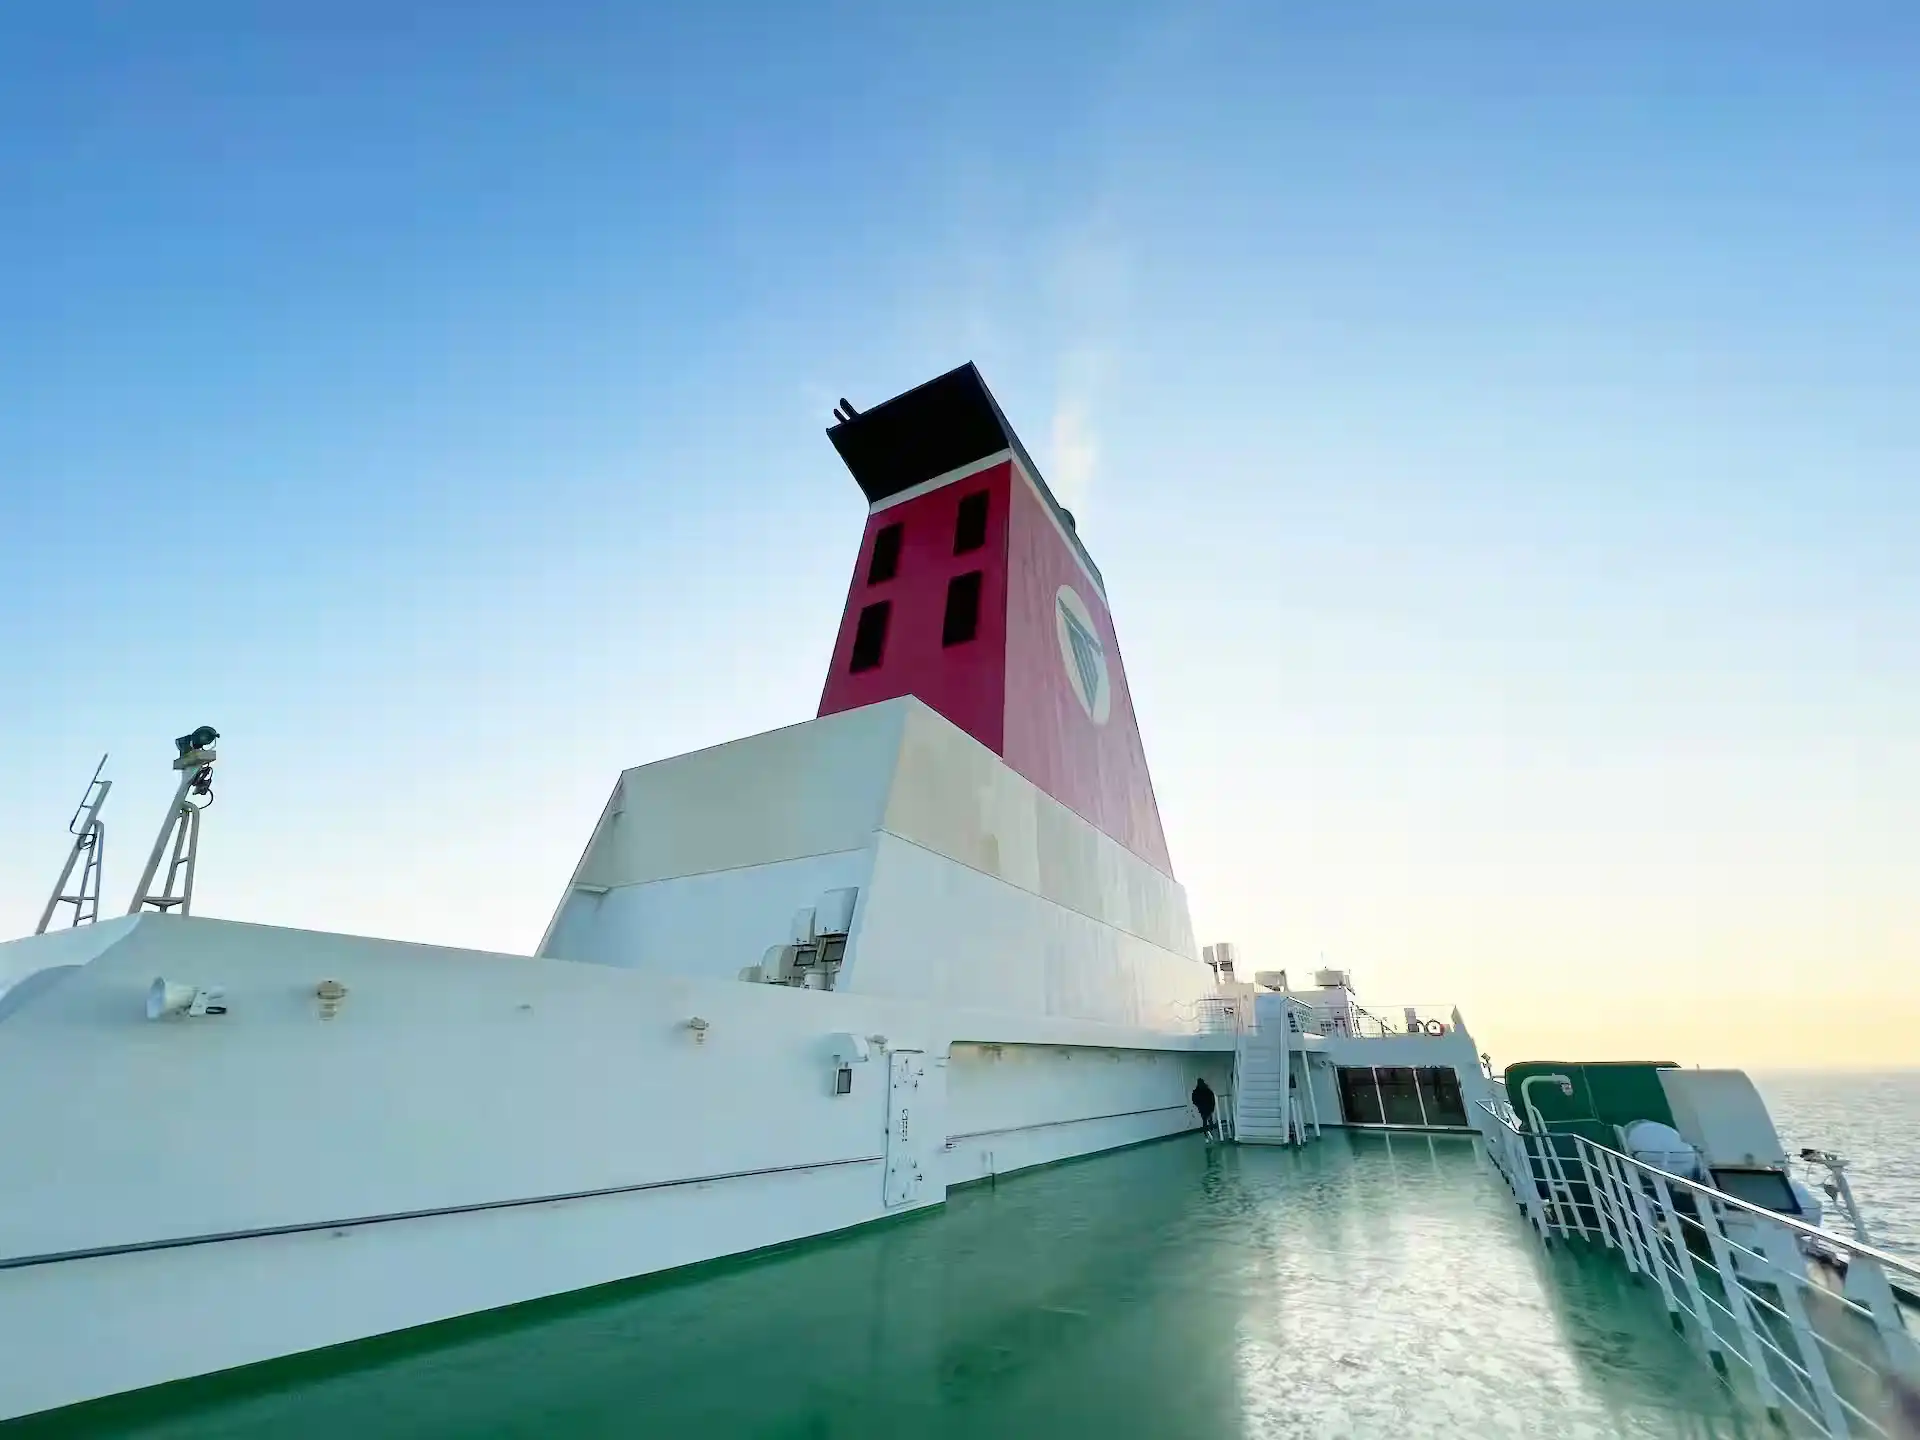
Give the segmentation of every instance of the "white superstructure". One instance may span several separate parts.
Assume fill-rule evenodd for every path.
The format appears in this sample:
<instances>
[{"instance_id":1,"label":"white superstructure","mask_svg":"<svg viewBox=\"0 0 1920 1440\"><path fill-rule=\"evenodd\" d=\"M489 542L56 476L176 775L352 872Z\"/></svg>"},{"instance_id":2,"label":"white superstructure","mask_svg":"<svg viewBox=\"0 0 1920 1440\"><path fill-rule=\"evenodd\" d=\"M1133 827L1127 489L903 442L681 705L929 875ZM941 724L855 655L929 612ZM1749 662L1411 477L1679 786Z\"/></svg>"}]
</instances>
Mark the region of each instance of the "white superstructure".
<instances>
[{"instance_id":1,"label":"white superstructure","mask_svg":"<svg viewBox=\"0 0 1920 1440\"><path fill-rule=\"evenodd\" d=\"M1412 1047L1379 1065L1456 1065L1459 1085L1480 1083L1468 1037L1361 1037L1281 994L1221 984L1197 954L1183 890L1169 875L1113 638L1078 597L1079 645L1054 643L1057 585L1046 577L1039 642L1000 675L1057 665L1054 694L1014 689L1004 699L1010 759L914 693L832 706L805 723L624 772L534 955L507 956L183 915L199 829L184 789L212 755L183 738L170 886L129 915L0 946L0 1146L8 1179L0 1195L0 1419L814 1235L941 1203L954 1184L1193 1129L1196 1079L1231 1103L1238 1070L1273 1064L1307 1086L1317 1127L1341 1116L1332 1065L1368 1046ZM843 641L859 684L873 671L852 618ZM1070 523L1045 516L1044 544L1078 548ZM953 649L952 588L933 659ZM1044 489L1019 476L1013 502L1039 506ZM981 714L963 685L949 709Z\"/></svg>"}]
</instances>

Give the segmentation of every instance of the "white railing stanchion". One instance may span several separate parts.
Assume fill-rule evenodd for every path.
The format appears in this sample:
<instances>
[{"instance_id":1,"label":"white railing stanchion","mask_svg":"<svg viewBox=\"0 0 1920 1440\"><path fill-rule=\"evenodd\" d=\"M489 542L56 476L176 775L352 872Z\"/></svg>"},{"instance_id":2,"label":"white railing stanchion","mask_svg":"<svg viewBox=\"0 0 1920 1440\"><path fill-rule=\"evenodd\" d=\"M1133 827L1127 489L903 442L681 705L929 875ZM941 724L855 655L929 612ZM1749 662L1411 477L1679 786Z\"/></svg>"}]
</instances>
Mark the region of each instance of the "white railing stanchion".
<instances>
[{"instance_id":1,"label":"white railing stanchion","mask_svg":"<svg viewBox=\"0 0 1920 1440\"><path fill-rule=\"evenodd\" d=\"M1737 1271L1734 1255L1726 1237L1717 1205L1708 1204L1703 1225L1713 1257L1715 1268L1728 1301L1727 1309L1733 1320L1758 1396L1771 1419L1781 1420L1780 1397L1777 1385L1770 1371L1760 1330L1762 1324L1752 1298Z\"/></svg>"},{"instance_id":2,"label":"white railing stanchion","mask_svg":"<svg viewBox=\"0 0 1920 1440\"><path fill-rule=\"evenodd\" d=\"M1653 1275L1657 1282L1670 1317L1678 1325L1681 1308L1675 1297L1668 1275L1669 1268L1665 1258L1665 1242L1655 1223L1647 1201L1646 1187L1637 1173L1630 1172L1633 1204L1643 1237L1648 1247Z\"/></svg>"},{"instance_id":3,"label":"white railing stanchion","mask_svg":"<svg viewBox=\"0 0 1920 1440\"><path fill-rule=\"evenodd\" d=\"M1850 1259L1844 1284L1844 1295L1869 1313L1885 1347L1890 1365L1914 1384L1920 1384L1920 1346L1907 1330L1883 1267L1872 1256L1857 1254Z\"/></svg>"},{"instance_id":4,"label":"white railing stanchion","mask_svg":"<svg viewBox=\"0 0 1920 1440\"><path fill-rule=\"evenodd\" d=\"M1539 1136L1543 1152L1543 1166L1549 1178L1554 1207L1563 1234L1567 1233L1570 1224L1585 1235L1585 1229L1578 1216L1571 1189L1560 1156L1557 1138L1552 1132L1543 1130Z\"/></svg>"},{"instance_id":5,"label":"white railing stanchion","mask_svg":"<svg viewBox=\"0 0 1920 1440\"><path fill-rule=\"evenodd\" d=\"M1773 1272L1782 1307L1786 1312L1793 1335L1804 1362L1802 1372L1809 1382L1828 1434L1839 1438L1852 1433L1828 1369L1820 1338L1815 1334L1798 1287L1770 1256L1763 1262Z\"/></svg>"},{"instance_id":6,"label":"white railing stanchion","mask_svg":"<svg viewBox=\"0 0 1920 1440\"><path fill-rule=\"evenodd\" d=\"M1626 1182L1616 1171L1609 1153L1603 1150L1597 1158L1609 1192L1622 1242L1622 1252L1631 1273L1644 1274L1650 1267L1634 1223L1634 1218L1626 1192Z\"/></svg>"},{"instance_id":7,"label":"white railing stanchion","mask_svg":"<svg viewBox=\"0 0 1920 1440\"><path fill-rule=\"evenodd\" d=\"M1552 1222L1549 1218L1547 1203L1540 1195L1540 1186L1533 1173L1533 1148L1524 1132L1519 1137L1517 1143L1519 1164L1517 1174L1525 1179L1526 1191L1523 1199L1530 1216L1543 1239L1550 1238L1552 1231Z\"/></svg>"},{"instance_id":8,"label":"white railing stanchion","mask_svg":"<svg viewBox=\"0 0 1920 1440\"><path fill-rule=\"evenodd\" d=\"M1677 1208L1661 1174L1656 1171L1651 1177L1671 1245L1701 1334L1700 1338L1716 1368L1723 1370L1725 1365L1718 1332L1713 1323L1700 1282L1694 1258L1681 1228Z\"/></svg>"},{"instance_id":9,"label":"white railing stanchion","mask_svg":"<svg viewBox=\"0 0 1920 1440\"><path fill-rule=\"evenodd\" d=\"M1615 1248L1615 1241L1607 1226L1601 1206L1601 1196L1599 1188L1595 1183L1593 1171L1589 1164L1584 1146L1576 1146L1576 1157L1579 1161L1584 1182L1586 1186L1594 1214L1596 1227L1601 1239L1608 1248Z\"/></svg>"}]
</instances>

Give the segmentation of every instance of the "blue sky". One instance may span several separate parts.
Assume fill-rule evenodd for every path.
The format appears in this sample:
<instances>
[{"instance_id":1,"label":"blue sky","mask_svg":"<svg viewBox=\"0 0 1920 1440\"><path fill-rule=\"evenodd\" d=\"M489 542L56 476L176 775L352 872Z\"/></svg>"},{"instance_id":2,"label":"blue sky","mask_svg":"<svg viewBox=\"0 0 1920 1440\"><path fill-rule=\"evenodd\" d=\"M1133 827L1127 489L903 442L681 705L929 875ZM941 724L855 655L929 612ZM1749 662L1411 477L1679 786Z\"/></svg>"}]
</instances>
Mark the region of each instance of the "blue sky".
<instances>
[{"instance_id":1,"label":"blue sky","mask_svg":"<svg viewBox=\"0 0 1920 1440\"><path fill-rule=\"evenodd\" d=\"M169 737L208 720L227 734L201 883L206 912L514 950L532 945L618 768L812 714L862 516L822 431L838 395L867 405L965 359L978 361L1107 573L1173 852L1201 930L1273 965L1349 964L1376 1000L1460 1000L1502 1051L1663 1046L1700 1060L1900 1059L1920 1023L1920 565L1920 20L1908 6L1256 6L704 7L679 17L625 6L12 7L0 29L0 737L17 763L0 781L0 929L28 929L59 858L61 821L100 750L114 752L110 896L120 904L164 804Z\"/></svg>"}]
</instances>

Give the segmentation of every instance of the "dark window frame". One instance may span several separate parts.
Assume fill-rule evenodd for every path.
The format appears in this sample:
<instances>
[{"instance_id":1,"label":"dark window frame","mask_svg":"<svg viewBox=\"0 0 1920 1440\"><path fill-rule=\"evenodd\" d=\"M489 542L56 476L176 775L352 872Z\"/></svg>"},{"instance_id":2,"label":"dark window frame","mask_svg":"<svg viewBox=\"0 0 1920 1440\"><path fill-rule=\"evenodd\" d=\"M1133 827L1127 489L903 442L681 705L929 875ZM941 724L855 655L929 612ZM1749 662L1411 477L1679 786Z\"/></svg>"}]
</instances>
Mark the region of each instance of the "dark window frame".
<instances>
[{"instance_id":1,"label":"dark window frame","mask_svg":"<svg viewBox=\"0 0 1920 1440\"><path fill-rule=\"evenodd\" d=\"M876 533L867 571L866 584L870 586L886 583L897 577L903 542L903 522L896 522L883 527Z\"/></svg>"},{"instance_id":2,"label":"dark window frame","mask_svg":"<svg viewBox=\"0 0 1920 1440\"><path fill-rule=\"evenodd\" d=\"M978 637L980 611L984 572L979 569L951 577L948 582L942 628L942 647L947 648L971 642Z\"/></svg>"},{"instance_id":3,"label":"dark window frame","mask_svg":"<svg viewBox=\"0 0 1920 1440\"><path fill-rule=\"evenodd\" d=\"M883 600L864 606L858 617L848 667L850 673L864 673L878 668L883 663L890 621L891 601Z\"/></svg>"},{"instance_id":4,"label":"dark window frame","mask_svg":"<svg viewBox=\"0 0 1920 1440\"><path fill-rule=\"evenodd\" d=\"M1416 1066L1374 1066L1375 1080L1380 1099L1383 1125L1403 1127L1423 1127L1426 1123Z\"/></svg>"},{"instance_id":5,"label":"dark window frame","mask_svg":"<svg viewBox=\"0 0 1920 1440\"><path fill-rule=\"evenodd\" d=\"M1463 1092L1457 1072L1450 1066L1417 1067L1416 1073L1425 1120L1429 1126L1447 1126L1466 1129L1470 1123L1466 1112Z\"/></svg>"},{"instance_id":6,"label":"dark window frame","mask_svg":"<svg viewBox=\"0 0 1920 1440\"><path fill-rule=\"evenodd\" d=\"M955 524L954 555L960 555L984 548L987 543L990 511L990 491L980 490L963 497L959 502Z\"/></svg>"},{"instance_id":7,"label":"dark window frame","mask_svg":"<svg viewBox=\"0 0 1920 1440\"><path fill-rule=\"evenodd\" d=\"M1354 1126L1379 1125L1383 1123L1383 1109L1373 1066L1336 1066L1337 1088L1340 1094L1342 1119L1345 1124Z\"/></svg>"}]
</instances>

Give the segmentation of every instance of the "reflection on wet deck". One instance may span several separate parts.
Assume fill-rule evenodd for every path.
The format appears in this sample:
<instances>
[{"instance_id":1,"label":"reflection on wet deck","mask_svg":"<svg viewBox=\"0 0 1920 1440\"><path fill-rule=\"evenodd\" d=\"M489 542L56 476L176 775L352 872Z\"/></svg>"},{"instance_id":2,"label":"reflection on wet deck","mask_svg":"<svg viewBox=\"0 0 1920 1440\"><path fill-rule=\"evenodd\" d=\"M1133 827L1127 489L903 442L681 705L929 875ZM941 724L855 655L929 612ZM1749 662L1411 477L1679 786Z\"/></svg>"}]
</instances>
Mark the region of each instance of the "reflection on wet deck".
<instances>
[{"instance_id":1,"label":"reflection on wet deck","mask_svg":"<svg viewBox=\"0 0 1920 1440\"><path fill-rule=\"evenodd\" d=\"M957 1193L943 1211L772 1254L148 1393L27 1422L29 1433L161 1437L397 1437L687 1435L726 1437L982 1436L1227 1437L1300 1436L1761 1436L1668 1327L1658 1300L1604 1258L1542 1252L1469 1141L1452 1137L1333 1133L1305 1151L1207 1146L1190 1137L1073 1163Z\"/></svg>"}]
</instances>

